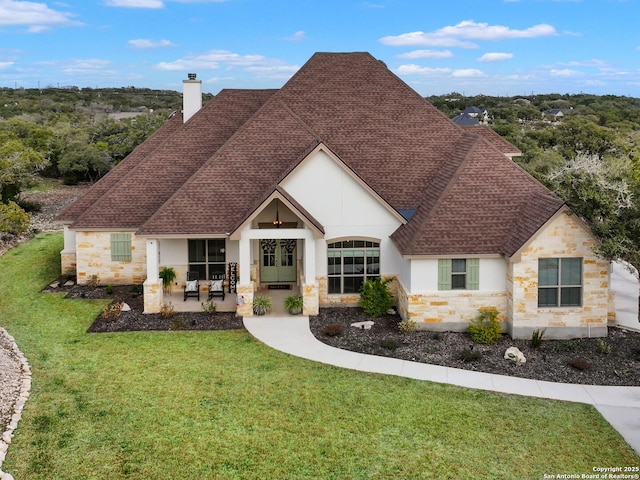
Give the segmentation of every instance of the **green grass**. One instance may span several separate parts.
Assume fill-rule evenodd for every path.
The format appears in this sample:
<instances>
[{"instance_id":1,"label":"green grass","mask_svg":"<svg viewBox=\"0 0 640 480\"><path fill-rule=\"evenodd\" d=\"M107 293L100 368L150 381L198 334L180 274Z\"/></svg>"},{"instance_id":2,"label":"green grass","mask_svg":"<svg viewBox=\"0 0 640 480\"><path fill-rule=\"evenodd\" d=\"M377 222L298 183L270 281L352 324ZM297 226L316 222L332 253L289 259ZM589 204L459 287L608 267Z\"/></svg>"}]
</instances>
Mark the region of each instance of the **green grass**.
<instances>
[{"instance_id":1,"label":"green grass","mask_svg":"<svg viewBox=\"0 0 640 480\"><path fill-rule=\"evenodd\" d=\"M0 257L0 322L14 336L33 367L33 388L3 468L19 479L401 479L441 478L472 479L540 479L544 473L591 473L594 466L638 465L639 458L591 406L497 394L407 379L345 370L303 360L269 349L244 332L148 332L92 335L84 332L103 307L103 301L65 300L61 295L38 293L58 272L58 253L62 247L61 234L44 234Z\"/></svg>"}]
</instances>

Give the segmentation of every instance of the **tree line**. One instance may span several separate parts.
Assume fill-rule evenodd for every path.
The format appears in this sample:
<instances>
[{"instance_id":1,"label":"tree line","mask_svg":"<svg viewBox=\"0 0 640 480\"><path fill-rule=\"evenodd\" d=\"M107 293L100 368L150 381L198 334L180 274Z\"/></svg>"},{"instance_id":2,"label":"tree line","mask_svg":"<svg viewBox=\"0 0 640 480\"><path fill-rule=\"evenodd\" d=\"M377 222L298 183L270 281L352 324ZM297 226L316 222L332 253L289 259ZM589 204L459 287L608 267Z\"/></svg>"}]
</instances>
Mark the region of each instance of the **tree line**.
<instances>
[{"instance_id":1,"label":"tree line","mask_svg":"<svg viewBox=\"0 0 640 480\"><path fill-rule=\"evenodd\" d=\"M446 95L427 97L428 101L450 118L473 105L487 110L490 127L523 151L514 161L565 200L572 209L588 223L601 241L600 254L608 259L621 259L640 267L640 105L640 99L622 96L550 94L513 97L466 96L453 92ZM20 193L38 176L62 178L66 183L93 182L105 174L166 121L172 112L181 109L181 93L175 91L144 89L131 87L115 89L72 88L0 89L0 232L20 233L28 227L27 205L21 204ZM562 112L561 118L552 118L543 113L553 109ZM129 112L123 119L115 114ZM205 103L211 96L205 95Z\"/></svg>"}]
</instances>

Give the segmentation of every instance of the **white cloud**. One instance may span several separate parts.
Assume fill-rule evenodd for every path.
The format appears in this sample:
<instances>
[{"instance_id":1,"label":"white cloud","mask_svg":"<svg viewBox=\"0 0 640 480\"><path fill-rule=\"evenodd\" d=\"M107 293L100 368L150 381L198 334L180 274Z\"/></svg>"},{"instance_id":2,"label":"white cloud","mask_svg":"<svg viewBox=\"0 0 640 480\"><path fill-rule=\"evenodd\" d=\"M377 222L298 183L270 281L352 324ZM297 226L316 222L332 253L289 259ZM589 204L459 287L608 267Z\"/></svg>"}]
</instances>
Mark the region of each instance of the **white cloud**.
<instances>
[{"instance_id":1,"label":"white cloud","mask_svg":"<svg viewBox=\"0 0 640 480\"><path fill-rule=\"evenodd\" d=\"M305 38L305 32L301 30L300 31L296 31L293 35L284 38L284 40L297 42L299 41L303 41Z\"/></svg>"},{"instance_id":2,"label":"white cloud","mask_svg":"<svg viewBox=\"0 0 640 480\"><path fill-rule=\"evenodd\" d=\"M9 67L15 64L13 63L15 62L11 62L7 61L8 62L0 62L0 69Z\"/></svg>"},{"instance_id":3,"label":"white cloud","mask_svg":"<svg viewBox=\"0 0 640 480\"><path fill-rule=\"evenodd\" d=\"M492 53L487 53L476 59L481 62L498 62L506 60L513 58L513 54L508 53L490 52Z\"/></svg>"},{"instance_id":4,"label":"white cloud","mask_svg":"<svg viewBox=\"0 0 640 480\"><path fill-rule=\"evenodd\" d=\"M453 57L453 53L449 50L417 50L405 53L397 56L400 58L407 59L437 59L448 58Z\"/></svg>"},{"instance_id":5,"label":"white cloud","mask_svg":"<svg viewBox=\"0 0 640 480\"><path fill-rule=\"evenodd\" d=\"M485 77L486 75L481 71L477 69L458 69L460 70L455 70L452 74L453 77L460 78L470 78Z\"/></svg>"},{"instance_id":6,"label":"white cloud","mask_svg":"<svg viewBox=\"0 0 640 480\"><path fill-rule=\"evenodd\" d=\"M149 39L133 39L128 41L128 44L134 48L139 49L150 49L166 47L175 46L171 41L164 39L156 41Z\"/></svg>"},{"instance_id":7,"label":"white cloud","mask_svg":"<svg viewBox=\"0 0 640 480\"><path fill-rule=\"evenodd\" d=\"M44 3L31 2L27 1L0 0L0 25L10 26L25 25L29 26L29 33L37 33L45 30L53 26L64 25L80 25L80 23L71 19L73 14L67 12L63 12L51 9Z\"/></svg>"},{"instance_id":8,"label":"white cloud","mask_svg":"<svg viewBox=\"0 0 640 480\"><path fill-rule=\"evenodd\" d=\"M291 72L297 71L300 67L289 65L280 60L267 58L261 55L241 55L224 50L212 50L208 52L200 55L189 55L180 59L170 62L162 62L154 66L159 70L173 71L198 69L205 70L214 70L222 68L229 70L234 68L239 67L249 70L257 71L261 70L265 72L270 69L272 72L278 69L281 71L288 70Z\"/></svg>"},{"instance_id":9,"label":"white cloud","mask_svg":"<svg viewBox=\"0 0 640 480\"><path fill-rule=\"evenodd\" d=\"M467 48L474 48L478 46L469 40L492 41L509 39L530 38L557 35L554 27L548 24L538 24L523 30L512 29L508 27L499 25L490 25L486 23L478 23L472 20L465 20L453 26L447 26L432 32L415 31L395 36L381 37L380 42L387 45L396 46L418 45L433 46L445 46Z\"/></svg>"},{"instance_id":10,"label":"white cloud","mask_svg":"<svg viewBox=\"0 0 640 480\"><path fill-rule=\"evenodd\" d=\"M162 0L107 0L105 5L115 7L138 8L147 8L152 9L163 8L164 4Z\"/></svg>"},{"instance_id":11,"label":"white cloud","mask_svg":"<svg viewBox=\"0 0 640 480\"><path fill-rule=\"evenodd\" d=\"M418 65L412 64L400 65L396 70L396 73L400 75L419 75L430 76L445 75L451 73L451 69L447 68L440 68L422 67Z\"/></svg>"},{"instance_id":12,"label":"white cloud","mask_svg":"<svg viewBox=\"0 0 640 480\"><path fill-rule=\"evenodd\" d=\"M575 70L567 69L551 69L549 73L553 76L560 77L572 77L576 76L581 75L581 72Z\"/></svg>"}]
</instances>

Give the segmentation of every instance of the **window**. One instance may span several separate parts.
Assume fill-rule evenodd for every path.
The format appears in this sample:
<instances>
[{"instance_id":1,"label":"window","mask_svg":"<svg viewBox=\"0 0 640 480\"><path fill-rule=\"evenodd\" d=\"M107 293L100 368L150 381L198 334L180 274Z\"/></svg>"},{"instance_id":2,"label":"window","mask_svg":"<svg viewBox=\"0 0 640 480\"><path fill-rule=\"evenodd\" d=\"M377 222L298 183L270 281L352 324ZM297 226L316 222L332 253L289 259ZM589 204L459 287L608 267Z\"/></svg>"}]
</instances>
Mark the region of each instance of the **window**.
<instances>
[{"instance_id":1,"label":"window","mask_svg":"<svg viewBox=\"0 0 640 480\"><path fill-rule=\"evenodd\" d=\"M582 302L582 258L540 258L538 264L538 307L558 307L581 306Z\"/></svg>"},{"instance_id":2,"label":"window","mask_svg":"<svg viewBox=\"0 0 640 480\"><path fill-rule=\"evenodd\" d=\"M328 245L328 293L358 293L364 281L380 277L380 252L379 243L369 241L351 240L332 243Z\"/></svg>"},{"instance_id":3,"label":"window","mask_svg":"<svg viewBox=\"0 0 640 480\"><path fill-rule=\"evenodd\" d=\"M479 259L474 258L468 259L438 259L438 290L479 290Z\"/></svg>"},{"instance_id":4,"label":"window","mask_svg":"<svg viewBox=\"0 0 640 480\"><path fill-rule=\"evenodd\" d=\"M213 274L225 274L226 266L225 239L196 239L188 241L188 251L189 271L193 271L198 272L200 280L210 279Z\"/></svg>"},{"instance_id":5,"label":"window","mask_svg":"<svg viewBox=\"0 0 640 480\"><path fill-rule=\"evenodd\" d=\"M112 233L110 237L111 249L111 261L132 261L131 246L131 233Z\"/></svg>"}]
</instances>

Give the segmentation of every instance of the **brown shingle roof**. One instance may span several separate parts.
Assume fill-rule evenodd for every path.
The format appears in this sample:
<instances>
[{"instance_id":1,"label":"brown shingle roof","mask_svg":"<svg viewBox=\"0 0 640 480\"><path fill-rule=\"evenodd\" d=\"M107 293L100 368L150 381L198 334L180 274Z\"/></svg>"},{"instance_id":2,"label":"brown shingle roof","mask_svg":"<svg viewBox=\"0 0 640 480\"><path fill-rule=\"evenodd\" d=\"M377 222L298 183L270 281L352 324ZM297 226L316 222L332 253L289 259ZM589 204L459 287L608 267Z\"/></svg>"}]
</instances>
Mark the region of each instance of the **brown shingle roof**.
<instances>
[{"instance_id":1,"label":"brown shingle roof","mask_svg":"<svg viewBox=\"0 0 640 480\"><path fill-rule=\"evenodd\" d=\"M502 154L513 146L478 131L462 129L453 123L368 53L333 54L317 53L277 92L258 91L254 95L234 90L222 92L126 174L73 225L80 228L111 228L138 227L139 235L215 235L230 232L278 187L278 183L321 141L386 202L397 210L416 210L411 219L391 236L403 255L509 254L521 246L532 225L542 225L563 203ZM533 211L526 206L535 200L544 206Z\"/></svg>"},{"instance_id":2,"label":"brown shingle roof","mask_svg":"<svg viewBox=\"0 0 640 480\"><path fill-rule=\"evenodd\" d=\"M519 149L497 133L491 128L485 125L479 125L473 126L463 125L464 129L477 134L481 136L491 144L499 151L508 156L518 156L523 153Z\"/></svg>"},{"instance_id":3,"label":"brown shingle roof","mask_svg":"<svg viewBox=\"0 0 640 480\"><path fill-rule=\"evenodd\" d=\"M96 202L76 219L74 227L80 229L103 228L138 228L166 202L194 172L234 134L274 92L273 90L223 90L186 123L181 125L163 143L161 148L156 148L133 168L119 175L119 181L114 185Z\"/></svg>"}]
</instances>

